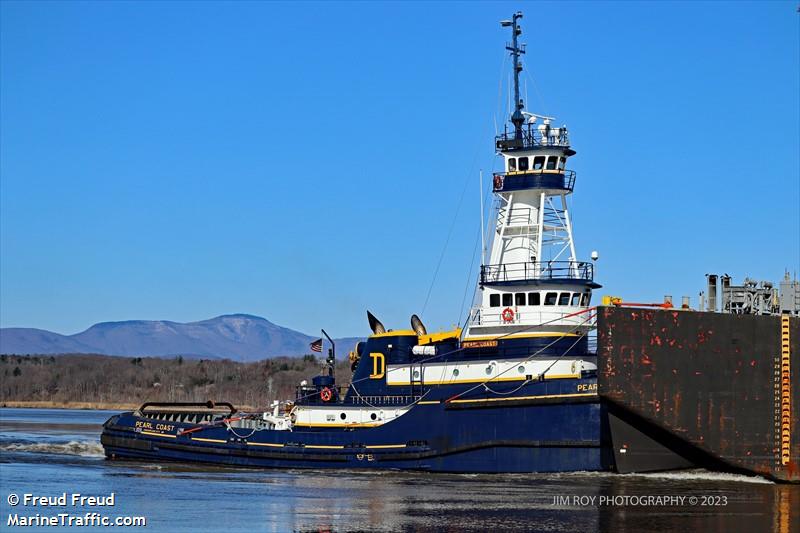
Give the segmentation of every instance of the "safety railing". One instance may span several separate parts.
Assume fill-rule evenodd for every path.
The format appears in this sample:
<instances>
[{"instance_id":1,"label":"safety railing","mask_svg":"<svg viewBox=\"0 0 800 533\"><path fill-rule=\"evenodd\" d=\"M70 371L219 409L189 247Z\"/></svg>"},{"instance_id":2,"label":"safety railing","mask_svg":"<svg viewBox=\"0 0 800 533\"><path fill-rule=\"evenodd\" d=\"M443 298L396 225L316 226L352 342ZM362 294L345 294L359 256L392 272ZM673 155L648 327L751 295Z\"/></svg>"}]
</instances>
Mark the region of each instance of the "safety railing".
<instances>
[{"instance_id":1,"label":"safety railing","mask_svg":"<svg viewBox=\"0 0 800 533\"><path fill-rule=\"evenodd\" d=\"M420 397L416 395L367 395L369 396L354 395L352 398L352 403L358 405L364 404L373 406L378 405L408 405L417 401Z\"/></svg>"},{"instance_id":2,"label":"safety railing","mask_svg":"<svg viewBox=\"0 0 800 533\"><path fill-rule=\"evenodd\" d=\"M468 322L470 326L495 326L502 325L511 326L515 325L520 326L542 324L547 324L551 326L581 326L594 327L594 320L587 321L588 313L581 313L577 314L573 311L568 312L542 309L538 310L531 310L521 306L509 306L513 313L504 313L505 307L486 309L475 307L471 310Z\"/></svg>"},{"instance_id":3,"label":"safety railing","mask_svg":"<svg viewBox=\"0 0 800 533\"><path fill-rule=\"evenodd\" d=\"M535 261L481 266L480 278L481 284L515 281L540 280L572 280L576 279L589 281L593 280L593 264L588 262L564 261Z\"/></svg>"},{"instance_id":4,"label":"safety railing","mask_svg":"<svg viewBox=\"0 0 800 533\"><path fill-rule=\"evenodd\" d=\"M496 146L498 150L521 149L544 146L569 147L569 137L567 128L561 127L553 127L542 125L536 126L530 125L520 130L519 136L514 132L507 131L501 134L496 136Z\"/></svg>"}]
</instances>

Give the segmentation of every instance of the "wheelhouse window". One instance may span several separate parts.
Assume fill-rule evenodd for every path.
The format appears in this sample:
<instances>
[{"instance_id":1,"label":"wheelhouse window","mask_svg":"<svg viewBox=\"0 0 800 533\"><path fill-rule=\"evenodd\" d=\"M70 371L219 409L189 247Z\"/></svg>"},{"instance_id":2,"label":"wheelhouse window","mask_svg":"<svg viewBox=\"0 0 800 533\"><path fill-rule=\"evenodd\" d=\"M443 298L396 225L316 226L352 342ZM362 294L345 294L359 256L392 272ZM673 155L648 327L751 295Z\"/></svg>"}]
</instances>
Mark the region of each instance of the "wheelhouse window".
<instances>
[{"instance_id":1,"label":"wheelhouse window","mask_svg":"<svg viewBox=\"0 0 800 533\"><path fill-rule=\"evenodd\" d=\"M528 293L528 305L540 305L540 294L537 292L530 292L532 293Z\"/></svg>"},{"instance_id":2,"label":"wheelhouse window","mask_svg":"<svg viewBox=\"0 0 800 533\"><path fill-rule=\"evenodd\" d=\"M508 161L508 171L511 172L516 171L516 158L509 158Z\"/></svg>"},{"instance_id":3,"label":"wheelhouse window","mask_svg":"<svg viewBox=\"0 0 800 533\"><path fill-rule=\"evenodd\" d=\"M546 169L549 170L554 170L556 169L558 157L556 156L549 156Z\"/></svg>"},{"instance_id":4,"label":"wheelhouse window","mask_svg":"<svg viewBox=\"0 0 800 533\"><path fill-rule=\"evenodd\" d=\"M526 304L526 294L524 293L516 293L515 296L515 305L518 306L525 306Z\"/></svg>"},{"instance_id":5,"label":"wheelhouse window","mask_svg":"<svg viewBox=\"0 0 800 533\"><path fill-rule=\"evenodd\" d=\"M557 298L557 293L555 292L550 292L546 293L545 298L544 305L547 305L551 306L556 304Z\"/></svg>"},{"instance_id":6,"label":"wheelhouse window","mask_svg":"<svg viewBox=\"0 0 800 533\"><path fill-rule=\"evenodd\" d=\"M490 307L499 307L500 305L500 295L498 294L491 294L489 295L490 303Z\"/></svg>"},{"instance_id":7,"label":"wheelhouse window","mask_svg":"<svg viewBox=\"0 0 800 533\"><path fill-rule=\"evenodd\" d=\"M558 164L558 169L560 170L564 170L565 168L566 157L559 157Z\"/></svg>"},{"instance_id":8,"label":"wheelhouse window","mask_svg":"<svg viewBox=\"0 0 800 533\"><path fill-rule=\"evenodd\" d=\"M541 170L544 166L545 160L545 156L538 156L534 158L533 165L533 170Z\"/></svg>"},{"instance_id":9,"label":"wheelhouse window","mask_svg":"<svg viewBox=\"0 0 800 533\"><path fill-rule=\"evenodd\" d=\"M519 157L518 160L518 167L519 171L525 171L529 169L528 164L529 162L528 157Z\"/></svg>"},{"instance_id":10,"label":"wheelhouse window","mask_svg":"<svg viewBox=\"0 0 800 533\"><path fill-rule=\"evenodd\" d=\"M578 306L580 301L581 294L579 293L573 293L572 296L570 305L573 306Z\"/></svg>"},{"instance_id":11,"label":"wheelhouse window","mask_svg":"<svg viewBox=\"0 0 800 533\"><path fill-rule=\"evenodd\" d=\"M513 296L511 293L507 293L502 295L502 303L504 307L508 307L513 305Z\"/></svg>"},{"instance_id":12,"label":"wheelhouse window","mask_svg":"<svg viewBox=\"0 0 800 533\"><path fill-rule=\"evenodd\" d=\"M591 293L587 292L584 292L581 298L581 306L588 306L590 302L591 297Z\"/></svg>"},{"instance_id":13,"label":"wheelhouse window","mask_svg":"<svg viewBox=\"0 0 800 533\"><path fill-rule=\"evenodd\" d=\"M570 294L569 292L563 292L559 294L558 305L562 306L566 306L569 304Z\"/></svg>"}]
</instances>

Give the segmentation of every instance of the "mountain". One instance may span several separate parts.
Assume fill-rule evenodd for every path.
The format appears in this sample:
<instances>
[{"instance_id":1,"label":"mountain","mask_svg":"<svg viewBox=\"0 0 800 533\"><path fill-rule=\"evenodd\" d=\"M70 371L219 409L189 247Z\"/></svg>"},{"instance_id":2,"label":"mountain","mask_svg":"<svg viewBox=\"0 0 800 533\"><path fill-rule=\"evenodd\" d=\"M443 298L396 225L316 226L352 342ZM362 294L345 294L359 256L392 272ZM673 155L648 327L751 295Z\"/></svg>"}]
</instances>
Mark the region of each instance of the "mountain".
<instances>
[{"instance_id":1,"label":"mountain","mask_svg":"<svg viewBox=\"0 0 800 533\"><path fill-rule=\"evenodd\" d=\"M0 333L0 353L35 353L39 354L62 353L87 353L92 352L92 348L71 337L44 330L32 328L1 328Z\"/></svg>"},{"instance_id":2,"label":"mountain","mask_svg":"<svg viewBox=\"0 0 800 533\"><path fill-rule=\"evenodd\" d=\"M80 333L72 335L63 335L44 330L29 328L0 328L0 354L38 354L91 353L126 356L177 356L227 358L242 361L251 361L276 356L298 356L310 353L309 344L317 338L275 324L261 317L243 314L232 314L197 322L183 323L167 321L147 321L143 320L99 323ZM336 339L338 356L345 356L354 346L358 338Z\"/></svg>"}]
</instances>

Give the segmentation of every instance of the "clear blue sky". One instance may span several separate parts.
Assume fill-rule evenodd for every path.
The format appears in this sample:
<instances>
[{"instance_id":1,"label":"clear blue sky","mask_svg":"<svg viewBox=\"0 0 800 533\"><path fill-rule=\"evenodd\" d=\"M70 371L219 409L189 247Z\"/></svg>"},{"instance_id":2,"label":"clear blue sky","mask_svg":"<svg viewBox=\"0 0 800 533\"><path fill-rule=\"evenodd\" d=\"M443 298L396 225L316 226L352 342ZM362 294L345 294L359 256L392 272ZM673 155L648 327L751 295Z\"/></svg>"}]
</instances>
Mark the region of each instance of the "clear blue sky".
<instances>
[{"instance_id":1,"label":"clear blue sky","mask_svg":"<svg viewBox=\"0 0 800 533\"><path fill-rule=\"evenodd\" d=\"M496 166L492 145L500 79L507 33L497 22L522 8L527 54L529 109L555 115L569 126L578 155L570 160L578 175L573 206L576 241L581 258L598 249L600 293L653 302L666 294L696 296L708 271L778 281L786 268L800 271L799 15L796 2L314 3L0 2L0 324L75 333L99 321L135 319L197 320L232 312L251 313L311 334L322 326L335 335L365 335L367 307L391 327L407 327L409 314L420 312L451 225L455 225L424 318L432 329L457 322L466 285L469 305L477 272L469 270L478 229L478 169Z\"/></svg>"}]
</instances>

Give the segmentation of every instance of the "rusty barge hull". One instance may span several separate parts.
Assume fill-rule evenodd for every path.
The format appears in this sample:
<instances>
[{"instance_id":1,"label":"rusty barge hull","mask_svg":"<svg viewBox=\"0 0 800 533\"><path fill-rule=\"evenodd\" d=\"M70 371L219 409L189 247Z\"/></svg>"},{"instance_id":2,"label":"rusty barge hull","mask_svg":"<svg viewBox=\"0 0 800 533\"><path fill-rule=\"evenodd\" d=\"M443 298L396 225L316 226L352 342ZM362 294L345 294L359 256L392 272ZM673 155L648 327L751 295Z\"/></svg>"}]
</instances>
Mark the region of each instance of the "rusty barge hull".
<instances>
[{"instance_id":1,"label":"rusty barge hull","mask_svg":"<svg viewBox=\"0 0 800 533\"><path fill-rule=\"evenodd\" d=\"M800 317L739 315L681 310L656 310L610 306L598 308L598 392L607 406L607 430L614 454L617 471L625 473L693 467L755 473L777 481L800 482L800 435L797 421L800 403Z\"/></svg>"}]
</instances>

